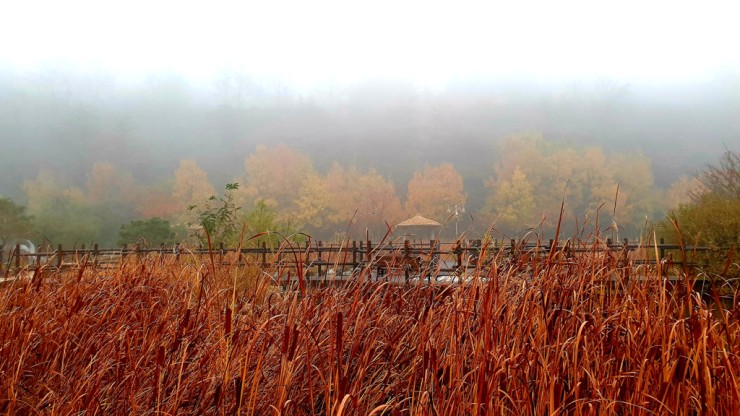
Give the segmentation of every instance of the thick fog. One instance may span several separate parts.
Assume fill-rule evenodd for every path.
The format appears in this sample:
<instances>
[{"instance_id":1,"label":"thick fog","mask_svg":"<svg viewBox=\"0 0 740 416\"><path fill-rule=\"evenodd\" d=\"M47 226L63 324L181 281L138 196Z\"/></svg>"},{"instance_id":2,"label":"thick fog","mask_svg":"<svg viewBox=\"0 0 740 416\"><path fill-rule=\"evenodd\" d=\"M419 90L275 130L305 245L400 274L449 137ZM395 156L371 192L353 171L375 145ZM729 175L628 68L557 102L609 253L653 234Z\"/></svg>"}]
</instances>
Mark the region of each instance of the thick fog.
<instances>
[{"instance_id":1,"label":"thick fog","mask_svg":"<svg viewBox=\"0 0 740 416\"><path fill-rule=\"evenodd\" d=\"M108 10L102 5L74 2L67 6L45 4L45 13L20 5L2 30L0 65L0 196L13 198L38 218L53 198L106 206L97 237L112 242L120 223L156 215L179 221L174 206L188 198L166 200L170 207L152 211L146 207L175 194L176 172L189 160L202 170L213 193L235 180L246 189L240 200L246 210L267 194L250 174L264 155L267 165L292 162L266 156L275 148L305 157L320 189L332 196L332 175L356 169L357 178L376 176L393 187L395 216L401 219L423 206L411 202L411 179L450 163L464 184L459 197L440 196L439 222L456 199L470 212L495 222L504 197L520 201L514 210L533 212L508 218L509 230L520 220L534 227L544 211L538 187L558 187L554 194L567 195L559 181L547 186L548 171L566 182L579 173L560 171L560 161L578 160L609 167L599 195L614 194L618 183L627 200L625 228L638 230L640 219L658 219L680 196L666 203L669 193L728 149L740 148L740 67L729 49L732 30L721 8L696 10L666 2L666 9L629 3L616 10L595 9L587 3L567 3L562 10L534 2L526 7L500 8L465 3L394 8L385 3L359 10L339 3L232 8L219 2L207 10L158 6L148 10L136 3L125 10ZM326 204L298 223L320 234L331 236L345 219ZM296 197L271 196L277 212L308 212ZM517 171L532 198L506 196L501 189L516 189ZM581 207L571 213L575 216L588 215L598 197L592 188ZM596 181L584 179L582 186L594 188ZM101 194L96 185L119 195Z\"/></svg>"}]
</instances>

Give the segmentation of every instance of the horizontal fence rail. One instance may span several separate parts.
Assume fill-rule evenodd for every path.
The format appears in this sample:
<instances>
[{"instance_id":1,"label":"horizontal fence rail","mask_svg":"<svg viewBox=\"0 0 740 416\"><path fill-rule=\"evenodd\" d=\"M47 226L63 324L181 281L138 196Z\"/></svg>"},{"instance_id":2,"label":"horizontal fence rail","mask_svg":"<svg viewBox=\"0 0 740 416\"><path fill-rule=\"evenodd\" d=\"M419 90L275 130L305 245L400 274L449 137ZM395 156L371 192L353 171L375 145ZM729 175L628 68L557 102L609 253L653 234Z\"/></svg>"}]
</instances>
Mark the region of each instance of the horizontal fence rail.
<instances>
[{"instance_id":1,"label":"horizontal fence rail","mask_svg":"<svg viewBox=\"0 0 740 416\"><path fill-rule=\"evenodd\" d=\"M354 241L341 244L310 240L305 243L284 244L278 247L269 247L264 242L260 247L228 248L222 245L215 249L199 248L189 248L181 245L153 248L125 245L119 248L99 248L96 243L91 249L83 245L71 249L43 247L36 253L22 253L19 245L10 248L0 246L0 269L6 277L25 268L31 269L40 265L52 269L78 266L82 262L100 267L108 267L119 263L130 256L142 257L155 254L159 256L192 256L221 264L242 263L249 260L265 266L297 267L298 263L318 276L325 276L329 273L344 273L362 266L368 266L387 273L387 268L411 268L410 260L418 261L417 267L435 265L437 273L458 273L463 269L485 266L489 260L498 255L508 258L525 255L543 257L552 252L558 252L567 258L586 252L609 252L627 259L630 254L643 252L642 256L631 256L632 264L656 264L655 249L660 259L670 259L672 265L696 267L693 263L684 262L681 252L692 253L709 251L709 247L683 247L673 244L667 244L661 239L659 244L630 243L627 239L616 243L609 239L605 241L580 242L575 243L550 240L545 244L511 240L492 240L486 243L479 240L460 241L443 243L439 241L390 243L374 244L370 241ZM234 259L237 250L240 254Z\"/></svg>"}]
</instances>

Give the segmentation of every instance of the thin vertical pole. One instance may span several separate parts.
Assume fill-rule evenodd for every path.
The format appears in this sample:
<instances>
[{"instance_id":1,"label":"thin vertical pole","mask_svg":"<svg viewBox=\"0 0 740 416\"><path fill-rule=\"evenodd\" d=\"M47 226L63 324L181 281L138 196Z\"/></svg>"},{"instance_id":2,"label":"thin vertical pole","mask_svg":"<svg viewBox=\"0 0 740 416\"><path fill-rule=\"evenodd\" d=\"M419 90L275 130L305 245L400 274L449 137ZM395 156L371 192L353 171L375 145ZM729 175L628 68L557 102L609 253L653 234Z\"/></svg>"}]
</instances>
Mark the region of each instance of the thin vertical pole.
<instances>
[{"instance_id":1,"label":"thin vertical pole","mask_svg":"<svg viewBox=\"0 0 740 416\"><path fill-rule=\"evenodd\" d=\"M60 270L61 268L63 263L63 259L64 255L62 244L58 244L57 253L58 254L57 261L57 266Z\"/></svg>"}]
</instances>

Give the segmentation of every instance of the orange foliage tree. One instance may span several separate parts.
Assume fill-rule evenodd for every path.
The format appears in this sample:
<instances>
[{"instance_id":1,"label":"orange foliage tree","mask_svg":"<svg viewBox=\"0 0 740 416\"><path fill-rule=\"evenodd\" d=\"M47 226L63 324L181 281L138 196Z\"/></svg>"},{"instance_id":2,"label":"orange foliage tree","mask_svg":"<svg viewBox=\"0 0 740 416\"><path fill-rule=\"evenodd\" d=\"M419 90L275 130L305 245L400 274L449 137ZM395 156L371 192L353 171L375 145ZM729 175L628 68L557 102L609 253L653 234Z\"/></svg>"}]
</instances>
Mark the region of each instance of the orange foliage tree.
<instances>
[{"instance_id":1,"label":"orange foliage tree","mask_svg":"<svg viewBox=\"0 0 740 416\"><path fill-rule=\"evenodd\" d=\"M135 202L139 196L140 188L130 173L122 171L111 164L107 163L94 163L92 169L88 175L87 188L87 197L90 203L96 204L107 203L125 203L130 204Z\"/></svg>"},{"instance_id":2,"label":"orange foliage tree","mask_svg":"<svg viewBox=\"0 0 740 416\"><path fill-rule=\"evenodd\" d=\"M408 194L404 209L409 216L419 214L441 222L445 221L449 215L448 210L451 206L458 205L463 206L467 200L467 196L463 189L463 178L451 163L447 163L434 167L426 166L423 172L415 172L413 177L408 184Z\"/></svg>"},{"instance_id":3,"label":"orange foliage tree","mask_svg":"<svg viewBox=\"0 0 740 416\"><path fill-rule=\"evenodd\" d=\"M383 237L387 229L386 223L392 227L403 218L403 212L400 200L396 192L394 184L384 178L373 169L363 174L354 166L348 169L335 162L325 177L326 187L330 196L328 220L340 228L348 225L354 217L353 228L358 236L363 236L366 228L370 231L371 238L377 239Z\"/></svg>"},{"instance_id":4,"label":"orange foliage tree","mask_svg":"<svg viewBox=\"0 0 740 416\"><path fill-rule=\"evenodd\" d=\"M173 197L172 183L166 184L153 185L142 190L136 212L145 218L152 218L156 217L166 219L174 220L178 215L184 213L185 207Z\"/></svg>"}]
</instances>

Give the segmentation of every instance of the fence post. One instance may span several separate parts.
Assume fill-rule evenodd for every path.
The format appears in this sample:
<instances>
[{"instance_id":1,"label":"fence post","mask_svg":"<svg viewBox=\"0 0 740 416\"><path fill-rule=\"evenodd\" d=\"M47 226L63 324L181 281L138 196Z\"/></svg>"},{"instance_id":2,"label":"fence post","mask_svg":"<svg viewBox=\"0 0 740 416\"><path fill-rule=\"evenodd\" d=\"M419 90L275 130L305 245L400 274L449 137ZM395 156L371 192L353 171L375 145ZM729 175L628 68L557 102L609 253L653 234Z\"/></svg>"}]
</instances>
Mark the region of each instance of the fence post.
<instances>
[{"instance_id":1,"label":"fence post","mask_svg":"<svg viewBox=\"0 0 740 416\"><path fill-rule=\"evenodd\" d=\"M62 244L58 244L57 251L58 256L57 259L57 266L60 270L62 268L63 260L64 255L63 248Z\"/></svg>"},{"instance_id":2,"label":"fence post","mask_svg":"<svg viewBox=\"0 0 740 416\"><path fill-rule=\"evenodd\" d=\"M316 251L317 255L316 259L317 269L317 278L321 278L322 274L322 267L321 262L322 264L321 250L322 244L320 240L316 240Z\"/></svg>"},{"instance_id":3,"label":"fence post","mask_svg":"<svg viewBox=\"0 0 740 416\"><path fill-rule=\"evenodd\" d=\"M263 268L267 266L266 258L267 250L266 243L264 240L261 244L262 252L261 254L262 258L262 266Z\"/></svg>"},{"instance_id":4,"label":"fence post","mask_svg":"<svg viewBox=\"0 0 740 416\"><path fill-rule=\"evenodd\" d=\"M366 246L366 260L368 264L370 263L371 259L371 249L372 245L370 240L368 238Z\"/></svg>"},{"instance_id":5,"label":"fence post","mask_svg":"<svg viewBox=\"0 0 740 416\"><path fill-rule=\"evenodd\" d=\"M437 254L435 252L436 247L435 246L435 240L430 240L430 258L429 265L436 265Z\"/></svg>"},{"instance_id":6,"label":"fence post","mask_svg":"<svg viewBox=\"0 0 740 416\"><path fill-rule=\"evenodd\" d=\"M16 243L15 250L15 267L17 272L20 268L20 262L21 256L20 247L20 243Z\"/></svg>"},{"instance_id":7,"label":"fence post","mask_svg":"<svg viewBox=\"0 0 740 416\"><path fill-rule=\"evenodd\" d=\"M222 265L223 265L224 248L224 244L225 243L221 242L219 244L219 264Z\"/></svg>"},{"instance_id":8,"label":"fence post","mask_svg":"<svg viewBox=\"0 0 740 416\"><path fill-rule=\"evenodd\" d=\"M407 264L404 265L404 273L405 281L408 282L410 275L409 271L410 267L411 249L411 245L409 240L405 238L404 243L404 255L405 259L404 259Z\"/></svg>"},{"instance_id":9,"label":"fence post","mask_svg":"<svg viewBox=\"0 0 740 416\"><path fill-rule=\"evenodd\" d=\"M482 240L480 239L475 239L473 240L472 241L472 245L474 249L474 254L473 252L474 259L474 263L477 269L482 263L482 261L481 256L483 252Z\"/></svg>"},{"instance_id":10,"label":"fence post","mask_svg":"<svg viewBox=\"0 0 740 416\"><path fill-rule=\"evenodd\" d=\"M455 245L454 249L456 256L456 267L454 268L458 269L461 267L462 261L462 252L460 244L461 244L459 240L458 240Z\"/></svg>"},{"instance_id":11,"label":"fence post","mask_svg":"<svg viewBox=\"0 0 740 416\"><path fill-rule=\"evenodd\" d=\"M357 268L358 265L357 260L357 242L358 241L354 240L352 242L352 257L353 269Z\"/></svg>"},{"instance_id":12,"label":"fence post","mask_svg":"<svg viewBox=\"0 0 740 416\"><path fill-rule=\"evenodd\" d=\"M661 259L665 257L665 249L663 246L665 243L664 239L662 236L659 240L660 247L659 245L659 247L660 259L658 259L658 261Z\"/></svg>"},{"instance_id":13,"label":"fence post","mask_svg":"<svg viewBox=\"0 0 740 416\"><path fill-rule=\"evenodd\" d=\"M322 254L323 242L319 240L318 239L316 243L317 245L317 259L318 261L322 261Z\"/></svg>"}]
</instances>

